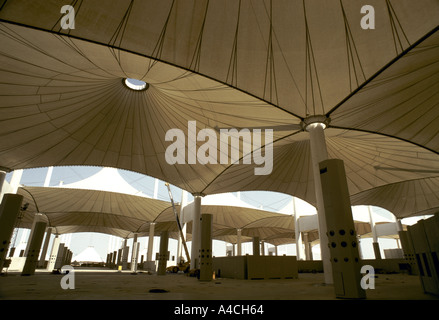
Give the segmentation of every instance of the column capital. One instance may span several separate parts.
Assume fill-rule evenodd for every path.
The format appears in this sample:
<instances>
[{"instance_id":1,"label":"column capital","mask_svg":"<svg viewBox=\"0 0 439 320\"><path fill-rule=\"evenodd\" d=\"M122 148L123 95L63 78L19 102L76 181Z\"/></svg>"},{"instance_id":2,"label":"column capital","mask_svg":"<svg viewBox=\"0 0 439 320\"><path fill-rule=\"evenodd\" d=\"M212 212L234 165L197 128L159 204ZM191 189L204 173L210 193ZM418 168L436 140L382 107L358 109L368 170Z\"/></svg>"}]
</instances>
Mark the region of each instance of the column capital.
<instances>
[{"instance_id":1,"label":"column capital","mask_svg":"<svg viewBox=\"0 0 439 320\"><path fill-rule=\"evenodd\" d=\"M309 116L306 118L302 120L301 125L303 130L305 131L309 131L310 128L311 130L313 126L310 125L312 125L321 124L325 130L329 125L332 120L328 117L324 115L312 115L314 116Z\"/></svg>"},{"instance_id":2,"label":"column capital","mask_svg":"<svg viewBox=\"0 0 439 320\"><path fill-rule=\"evenodd\" d=\"M14 170L6 167L0 166L0 171L7 173L11 172Z\"/></svg>"},{"instance_id":3,"label":"column capital","mask_svg":"<svg viewBox=\"0 0 439 320\"><path fill-rule=\"evenodd\" d=\"M203 197L206 195L202 193L197 193L199 192L195 193L192 193L192 196L195 197Z\"/></svg>"}]
</instances>

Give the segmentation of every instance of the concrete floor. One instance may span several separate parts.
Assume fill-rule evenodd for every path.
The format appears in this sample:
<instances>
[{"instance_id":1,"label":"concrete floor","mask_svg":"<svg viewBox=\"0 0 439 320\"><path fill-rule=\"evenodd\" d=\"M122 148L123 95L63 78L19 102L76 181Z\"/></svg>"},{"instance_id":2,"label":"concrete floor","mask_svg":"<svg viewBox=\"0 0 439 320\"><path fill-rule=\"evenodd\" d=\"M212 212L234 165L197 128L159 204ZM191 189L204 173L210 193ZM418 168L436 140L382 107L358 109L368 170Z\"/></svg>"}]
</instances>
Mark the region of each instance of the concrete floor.
<instances>
[{"instance_id":1,"label":"concrete floor","mask_svg":"<svg viewBox=\"0 0 439 320\"><path fill-rule=\"evenodd\" d=\"M298 279L249 280L217 279L210 282L201 282L195 278L189 277L184 274L169 274L162 276L140 273L134 275L129 272L119 272L110 270L75 269L74 276L74 289L62 289L61 282L64 275L60 274L51 274L38 270L34 276L22 276L18 273L10 273L0 277L0 300L7 300L341 300L335 298L333 285L323 285L323 274L308 274L300 273ZM367 300L439 300L439 297L424 293L418 277L405 274L378 274L375 280L375 289L367 289Z\"/></svg>"}]
</instances>

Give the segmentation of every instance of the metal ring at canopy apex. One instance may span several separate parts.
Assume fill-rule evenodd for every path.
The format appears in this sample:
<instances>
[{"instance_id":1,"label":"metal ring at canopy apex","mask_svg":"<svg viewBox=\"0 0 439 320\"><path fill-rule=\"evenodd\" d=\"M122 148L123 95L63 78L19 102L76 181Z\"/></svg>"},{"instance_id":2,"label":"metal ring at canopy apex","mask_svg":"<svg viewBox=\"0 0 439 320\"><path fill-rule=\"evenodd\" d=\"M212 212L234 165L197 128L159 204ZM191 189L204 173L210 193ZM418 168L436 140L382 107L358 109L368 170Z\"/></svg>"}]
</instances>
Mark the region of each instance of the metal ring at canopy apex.
<instances>
[{"instance_id":1,"label":"metal ring at canopy apex","mask_svg":"<svg viewBox=\"0 0 439 320\"><path fill-rule=\"evenodd\" d=\"M324 115L313 115L315 116L310 116L304 119L301 123L302 128L305 132L309 125L316 123L320 123L323 124L325 129L328 127L331 121L332 120L328 117Z\"/></svg>"},{"instance_id":2,"label":"metal ring at canopy apex","mask_svg":"<svg viewBox=\"0 0 439 320\"><path fill-rule=\"evenodd\" d=\"M149 84L148 83L144 81L131 78L124 78L122 81L125 86L129 89L135 91L145 91L149 88Z\"/></svg>"}]
</instances>

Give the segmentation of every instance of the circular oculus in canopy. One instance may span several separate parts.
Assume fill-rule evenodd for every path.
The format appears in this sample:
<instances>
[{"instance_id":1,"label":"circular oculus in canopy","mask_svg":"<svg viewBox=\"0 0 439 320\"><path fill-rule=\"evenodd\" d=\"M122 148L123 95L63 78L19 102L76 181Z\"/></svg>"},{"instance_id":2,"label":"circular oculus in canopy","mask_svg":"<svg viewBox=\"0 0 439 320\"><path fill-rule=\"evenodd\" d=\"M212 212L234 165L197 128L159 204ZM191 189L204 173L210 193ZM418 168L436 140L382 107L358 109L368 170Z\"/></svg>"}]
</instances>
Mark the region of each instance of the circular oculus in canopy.
<instances>
[{"instance_id":1,"label":"circular oculus in canopy","mask_svg":"<svg viewBox=\"0 0 439 320\"><path fill-rule=\"evenodd\" d=\"M144 91L148 89L149 88L149 84L141 80L134 79L130 78L126 78L122 81L125 85L127 87L132 90L137 91Z\"/></svg>"}]
</instances>

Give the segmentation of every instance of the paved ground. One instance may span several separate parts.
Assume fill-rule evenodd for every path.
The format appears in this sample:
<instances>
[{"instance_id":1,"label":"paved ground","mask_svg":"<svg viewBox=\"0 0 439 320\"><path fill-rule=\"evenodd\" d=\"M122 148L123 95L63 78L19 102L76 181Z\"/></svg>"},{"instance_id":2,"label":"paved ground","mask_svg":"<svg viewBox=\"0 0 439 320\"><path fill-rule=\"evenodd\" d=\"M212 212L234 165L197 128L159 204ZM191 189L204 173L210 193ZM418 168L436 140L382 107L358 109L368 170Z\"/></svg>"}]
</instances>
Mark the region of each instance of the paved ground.
<instances>
[{"instance_id":1,"label":"paved ground","mask_svg":"<svg viewBox=\"0 0 439 320\"><path fill-rule=\"evenodd\" d=\"M74 289L63 289L61 285L64 275L57 275L44 272L38 272L33 276L22 276L18 273L9 273L5 276L0 276L0 299L5 300L336 300L333 286L323 284L323 274L300 274L298 279L249 280L217 279L210 282L201 282L195 278L189 277L184 274L169 274L165 276L152 275L145 273L139 273L133 276L130 272L77 270L74 273ZM378 274L375 280L375 289L367 289L367 300L439 300L439 297L423 293L418 277L404 274Z\"/></svg>"}]
</instances>

